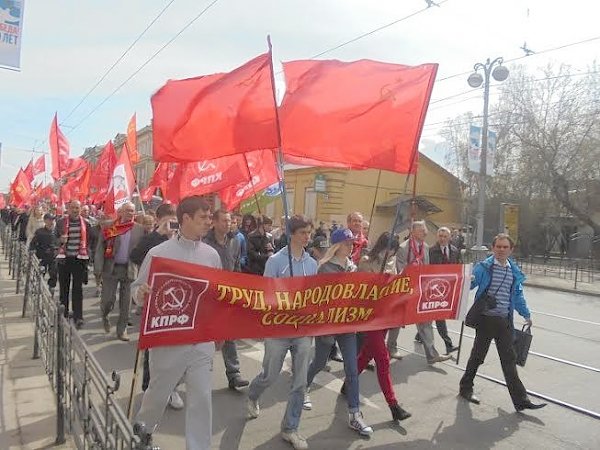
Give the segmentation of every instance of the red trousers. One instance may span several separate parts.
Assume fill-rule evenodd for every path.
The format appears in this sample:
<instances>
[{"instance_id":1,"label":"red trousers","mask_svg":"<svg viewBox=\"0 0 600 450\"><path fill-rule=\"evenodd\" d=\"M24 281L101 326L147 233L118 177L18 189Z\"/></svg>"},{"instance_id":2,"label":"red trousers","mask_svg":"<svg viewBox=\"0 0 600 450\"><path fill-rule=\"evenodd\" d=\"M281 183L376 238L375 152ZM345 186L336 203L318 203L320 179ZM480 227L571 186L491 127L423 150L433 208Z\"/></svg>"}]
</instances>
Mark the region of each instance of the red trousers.
<instances>
[{"instance_id":1,"label":"red trousers","mask_svg":"<svg viewBox=\"0 0 600 450\"><path fill-rule=\"evenodd\" d=\"M371 359L375 359L378 381L381 389L387 402L390 406L397 403L390 372L390 359L385 340L387 330L378 330L364 333L363 343L358 356L358 375L364 370Z\"/></svg>"}]
</instances>

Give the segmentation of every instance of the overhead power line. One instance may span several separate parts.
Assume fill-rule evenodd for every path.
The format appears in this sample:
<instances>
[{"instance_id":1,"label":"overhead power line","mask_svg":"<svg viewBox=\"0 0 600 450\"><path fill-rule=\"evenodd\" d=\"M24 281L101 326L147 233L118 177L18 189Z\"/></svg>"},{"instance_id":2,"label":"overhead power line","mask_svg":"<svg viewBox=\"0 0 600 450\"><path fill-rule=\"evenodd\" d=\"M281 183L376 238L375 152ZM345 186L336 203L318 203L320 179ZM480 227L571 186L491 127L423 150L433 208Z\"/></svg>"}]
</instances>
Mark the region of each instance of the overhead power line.
<instances>
[{"instance_id":1,"label":"overhead power line","mask_svg":"<svg viewBox=\"0 0 600 450\"><path fill-rule=\"evenodd\" d=\"M150 23L146 27L134 40L127 48L105 72L97 81L86 93L75 106L61 121L64 122L69 119L72 115L101 83L124 58L135 45L167 10L176 0L170 0L166 5Z\"/></svg>"},{"instance_id":2,"label":"overhead power line","mask_svg":"<svg viewBox=\"0 0 600 450\"><path fill-rule=\"evenodd\" d=\"M432 7L428 6L424 8L394 21L362 34L356 37L335 46L329 49L323 51L311 57L310 59L314 59L336 50L376 33L399 23L431 9ZM443 0L436 4L437 7L447 2L449 0Z\"/></svg>"},{"instance_id":3,"label":"overhead power line","mask_svg":"<svg viewBox=\"0 0 600 450\"><path fill-rule=\"evenodd\" d=\"M205 14L212 7L220 0L214 0L183 27L168 41L144 62L126 79L85 116L72 128L68 134L70 134L75 130L90 117L111 98L118 92L146 66L193 24Z\"/></svg>"}]
</instances>

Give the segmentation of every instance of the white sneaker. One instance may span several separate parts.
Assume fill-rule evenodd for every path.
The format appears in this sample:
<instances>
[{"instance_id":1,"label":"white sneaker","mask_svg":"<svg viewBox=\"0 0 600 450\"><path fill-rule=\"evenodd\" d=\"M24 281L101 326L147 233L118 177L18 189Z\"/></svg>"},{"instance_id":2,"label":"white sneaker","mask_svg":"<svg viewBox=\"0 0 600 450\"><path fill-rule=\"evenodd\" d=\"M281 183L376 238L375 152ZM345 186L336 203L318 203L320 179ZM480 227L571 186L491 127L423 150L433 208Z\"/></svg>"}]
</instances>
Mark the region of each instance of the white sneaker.
<instances>
[{"instance_id":1,"label":"white sneaker","mask_svg":"<svg viewBox=\"0 0 600 450\"><path fill-rule=\"evenodd\" d=\"M311 400L309 393L307 391L304 396L303 407L303 409L309 411L310 409L311 411L313 406Z\"/></svg>"},{"instance_id":2,"label":"white sneaker","mask_svg":"<svg viewBox=\"0 0 600 450\"><path fill-rule=\"evenodd\" d=\"M281 436L283 440L291 444L295 450L306 450L309 448L305 438L300 435L297 431L292 431L290 432L281 432Z\"/></svg>"},{"instance_id":3,"label":"white sneaker","mask_svg":"<svg viewBox=\"0 0 600 450\"><path fill-rule=\"evenodd\" d=\"M253 419L258 418L260 411L260 409L258 401L248 398L247 405L247 418L249 419Z\"/></svg>"},{"instance_id":4,"label":"white sneaker","mask_svg":"<svg viewBox=\"0 0 600 450\"><path fill-rule=\"evenodd\" d=\"M362 436L369 436L373 433L373 429L365 423L362 413L360 411L353 413L349 413L349 419L348 423L350 428L358 432Z\"/></svg>"},{"instance_id":5,"label":"white sneaker","mask_svg":"<svg viewBox=\"0 0 600 450\"><path fill-rule=\"evenodd\" d=\"M169 401L168 404L171 408L176 410L180 410L184 408L184 404L183 400L179 394L176 390L174 390L169 397Z\"/></svg>"}]
</instances>

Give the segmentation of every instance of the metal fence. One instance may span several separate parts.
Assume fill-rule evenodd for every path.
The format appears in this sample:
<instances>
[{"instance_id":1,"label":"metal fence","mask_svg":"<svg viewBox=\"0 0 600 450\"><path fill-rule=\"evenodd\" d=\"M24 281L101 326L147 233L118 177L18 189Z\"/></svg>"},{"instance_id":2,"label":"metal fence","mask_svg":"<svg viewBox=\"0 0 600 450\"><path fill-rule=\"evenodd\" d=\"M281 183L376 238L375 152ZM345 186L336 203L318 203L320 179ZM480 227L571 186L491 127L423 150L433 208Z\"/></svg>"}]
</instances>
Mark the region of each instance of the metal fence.
<instances>
[{"instance_id":1,"label":"metal fence","mask_svg":"<svg viewBox=\"0 0 600 450\"><path fill-rule=\"evenodd\" d=\"M9 274L16 282L16 293L23 291L23 317L29 315L34 325L33 359L40 358L56 395L57 405L56 444L64 444L68 433L78 449L111 450L157 450L151 443L150 436L142 431L135 432L126 415L116 401L115 392L120 388L120 375L113 371L109 378L74 326L64 315L64 307L52 295L44 279L45 271L33 253L28 251L5 224L1 222L0 231L3 252L9 265Z\"/></svg>"},{"instance_id":2,"label":"metal fence","mask_svg":"<svg viewBox=\"0 0 600 450\"><path fill-rule=\"evenodd\" d=\"M537 256L531 255L527 257L516 257L515 259L523 272L530 275L549 277L572 281L574 289L578 289L578 283L593 283L600 282L600 269L599 262L593 259L578 259L562 257L546 256ZM467 251L464 256L464 262L475 262L487 256L487 253L475 252Z\"/></svg>"}]
</instances>

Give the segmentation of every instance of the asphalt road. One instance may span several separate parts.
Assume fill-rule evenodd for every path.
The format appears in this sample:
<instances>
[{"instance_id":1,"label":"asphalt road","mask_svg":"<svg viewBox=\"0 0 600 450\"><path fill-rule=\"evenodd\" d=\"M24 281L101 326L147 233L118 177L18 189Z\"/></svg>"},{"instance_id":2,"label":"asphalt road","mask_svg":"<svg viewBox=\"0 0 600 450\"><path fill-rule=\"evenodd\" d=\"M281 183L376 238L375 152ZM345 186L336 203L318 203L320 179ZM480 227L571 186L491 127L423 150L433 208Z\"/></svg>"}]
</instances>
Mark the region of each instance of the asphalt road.
<instances>
[{"instance_id":1,"label":"asphalt road","mask_svg":"<svg viewBox=\"0 0 600 450\"><path fill-rule=\"evenodd\" d=\"M331 371L318 374L312 396L314 410L303 413L300 432L307 437L311 449L395 449L399 448L482 449L500 448L591 449L600 446L600 421L553 403L541 410L524 414L515 412L505 387L481 378L476 379L475 392L483 399L480 406L471 405L457 397L458 382L472 345L473 330L466 329L460 364L439 364L430 368L423 359L421 346L413 342L416 327L410 326L401 332L400 342L408 350L404 359L393 363L392 374L399 402L414 415L399 426L392 423L389 410L381 393L374 373L366 372L360 376L361 408L367 421L376 431L370 439L361 438L347 426L346 404L338 394L343 374L342 364L331 361ZM600 298L526 287L526 294L534 322L532 351L589 366L581 368L531 354L525 368L518 369L525 385L529 390L600 413ZM261 417L250 422L245 419L246 391L234 392L228 389L222 359L218 353L214 360L213 423L213 448L218 449L290 449L279 437L279 426L285 407L290 377L288 359L278 382L261 397ZM116 369L122 374L122 384L117 396L124 408L128 397L136 346L135 340L125 343L115 340L114 332L107 336L101 328L98 298L89 298L84 301L85 327L82 331L83 337L107 372ZM184 449L184 411L167 410L154 441L164 449ZM259 372L262 359L262 343L242 340L239 344L242 374L250 380ZM480 373L503 379L497 354L492 346ZM449 322L450 331L460 331L460 323ZM435 337L439 350L444 348L440 337ZM86 294L93 297L93 288L87 288ZM134 339L136 326L129 333ZM453 339L458 343L458 334L452 334ZM569 317L575 321L546 314ZM142 397L139 393L136 398L137 405ZM140 316L132 316L137 323Z\"/></svg>"}]
</instances>

